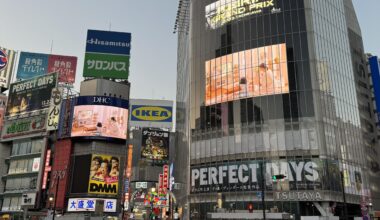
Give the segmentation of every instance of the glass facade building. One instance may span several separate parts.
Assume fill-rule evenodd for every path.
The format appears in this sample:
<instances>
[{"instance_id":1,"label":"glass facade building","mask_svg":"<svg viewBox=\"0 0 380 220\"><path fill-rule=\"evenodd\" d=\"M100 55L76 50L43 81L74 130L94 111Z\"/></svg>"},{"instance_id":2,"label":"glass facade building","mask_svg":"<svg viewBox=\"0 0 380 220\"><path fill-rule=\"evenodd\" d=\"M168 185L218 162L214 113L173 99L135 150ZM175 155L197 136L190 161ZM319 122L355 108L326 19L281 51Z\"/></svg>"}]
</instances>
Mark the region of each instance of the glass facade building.
<instances>
[{"instance_id":1,"label":"glass facade building","mask_svg":"<svg viewBox=\"0 0 380 220\"><path fill-rule=\"evenodd\" d=\"M185 183L182 192L186 192L189 205L183 213L193 219L203 219L212 218L212 213L221 212L231 209L245 210L251 205L257 210L265 209L271 212L283 212L294 214L298 220L300 216L323 215L344 216L343 200L347 200L349 216L362 216L360 205L368 204L371 199L368 179L365 144L367 132L364 128L361 104L363 97L357 92L359 83L354 52L360 57L364 57L364 52L353 47L351 40L359 40L358 48L362 47L360 31L351 0L198 0L180 1L176 26L178 33L177 127L177 146L181 151L181 159L177 166L188 170L187 174L177 173L176 181ZM274 180L275 175L284 175L284 179ZM261 202L264 195L266 203Z\"/></svg>"}]
</instances>

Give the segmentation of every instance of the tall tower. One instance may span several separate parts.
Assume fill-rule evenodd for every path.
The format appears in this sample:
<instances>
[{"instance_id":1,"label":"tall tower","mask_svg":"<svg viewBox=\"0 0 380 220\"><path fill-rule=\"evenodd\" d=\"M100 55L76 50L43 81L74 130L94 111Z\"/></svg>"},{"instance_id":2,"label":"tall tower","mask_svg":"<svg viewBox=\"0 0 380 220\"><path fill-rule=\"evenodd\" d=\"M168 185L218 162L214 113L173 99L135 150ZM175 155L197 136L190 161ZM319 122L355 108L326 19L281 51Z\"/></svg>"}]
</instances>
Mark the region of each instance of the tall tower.
<instances>
[{"instance_id":1,"label":"tall tower","mask_svg":"<svg viewBox=\"0 0 380 220\"><path fill-rule=\"evenodd\" d=\"M267 210L268 215L285 212L299 220L301 216L361 216L367 213L360 211L371 202L365 151L368 131L363 128L363 116L359 108L362 100L358 91L359 80L355 64L358 57L364 58L364 51L353 48L363 48L360 31L351 0L322 1L316 0L191 0L180 0L175 29L178 34L177 144L187 153L179 163L188 168L187 174L179 173L177 179L184 183L182 190L187 192L182 213L193 219L217 218L221 215L235 219L244 216L243 211L252 206L257 210ZM235 213L225 214L229 209L237 209ZM262 212L257 212L257 218L262 218Z\"/></svg>"}]
</instances>

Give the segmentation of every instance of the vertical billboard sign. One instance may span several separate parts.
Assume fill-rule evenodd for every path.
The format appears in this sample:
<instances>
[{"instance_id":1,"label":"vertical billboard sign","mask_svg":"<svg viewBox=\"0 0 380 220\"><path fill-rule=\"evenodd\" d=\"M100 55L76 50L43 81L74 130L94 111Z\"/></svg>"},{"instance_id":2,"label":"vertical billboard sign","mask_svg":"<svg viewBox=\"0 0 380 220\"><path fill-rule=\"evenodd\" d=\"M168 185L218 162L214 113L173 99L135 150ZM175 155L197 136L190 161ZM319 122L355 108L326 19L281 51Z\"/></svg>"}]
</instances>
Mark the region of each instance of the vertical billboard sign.
<instances>
[{"instance_id":1,"label":"vertical billboard sign","mask_svg":"<svg viewBox=\"0 0 380 220\"><path fill-rule=\"evenodd\" d=\"M3 48L0 47L0 87L5 89L8 88L10 80L12 75L13 69L15 63L17 52L15 51Z\"/></svg>"},{"instance_id":2,"label":"vertical billboard sign","mask_svg":"<svg viewBox=\"0 0 380 220\"><path fill-rule=\"evenodd\" d=\"M39 76L45 75L49 73L58 73L58 78L59 82L68 83L72 84L75 80L77 61L77 57L56 55L53 55L37 53L21 52L19 62L16 78L19 80L25 80L33 78Z\"/></svg>"},{"instance_id":3,"label":"vertical billboard sign","mask_svg":"<svg viewBox=\"0 0 380 220\"><path fill-rule=\"evenodd\" d=\"M379 61L377 56L373 56L369 58L369 62L372 78L373 85L375 98L376 109L378 121L378 127L380 127L380 85L380 66Z\"/></svg>"},{"instance_id":4,"label":"vertical billboard sign","mask_svg":"<svg viewBox=\"0 0 380 220\"><path fill-rule=\"evenodd\" d=\"M88 193L94 194L117 195L118 191L119 179L120 159L121 158L107 155L97 155L93 154L91 162L89 183Z\"/></svg>"},{"instance_id":5,"label":"vertical billboard sign","mask_svg":"<svg viewBox=\"0 0 380 220\"><path fill-rule=\"evenodd\" d=\"M0 95L0 131L2 130L4 123L4 118L6 107L7 99L8 97L4 95Z\"/></svg>"},{"instance_id":6,"label":"vertical billboard sign","mask_svg":"<svg viewBox=\"0 0 380 220\"><path fill-rule=\"evenodd\" d=\"M43 109L48 108L50 105L51 91L56 87L57 83L57 74L46 75L37 77L27 80L16 82L10 85L8 101L7 108L5 116L13 116L25 113Z\"/></svg>"},{"instance_id":7,"label":"vertical billboard sign","mask_svg":"<svg viewBox=\"0 0 380 220\"><path fill-rule=\"evenodd\" d=\"M53 88L51 95L50 106L48 111L47 120L47 131L57 130L58 128L59 119L61 107L62 99L62 92L60 88Z\"/></svg>"},{"instance_id":8,"label":"vertical billboard sign","mask_svg":"<svg viewBox=\"0 0 380 220\"><path fill-rule=\"evenodd\" d=\"M169 132L160 130L156 130L148 128L144 128L142 131L142 143L141 158L149 163L149 164L154 165L161 165L166 164L168 163L169 147Z\"/></svg>"},{"instance_id":9,"label":"vertical billboard sign","mask_svg":"<svg viewBox=\"0 0 380 220\"><path fill-rule=\"evenodd\" d=\"M168 165L164 165L163 168L163 186L164 190L168 189L169 175L169 167Z\"/></svg>"},{"instance_id":10,"label":"vertical billboard sign","mask_svg":"<svg viewBox=\"0 0 380 220\"><path fill-rule=\"evenodd\" d=\"M102 77L107 78L128 79L129 71L130 53L131 33L116 32L106 31L92 30L88 30L86 44L86 49L84 65L83 76L86 77Z\"/></svg>"}]
</instances>

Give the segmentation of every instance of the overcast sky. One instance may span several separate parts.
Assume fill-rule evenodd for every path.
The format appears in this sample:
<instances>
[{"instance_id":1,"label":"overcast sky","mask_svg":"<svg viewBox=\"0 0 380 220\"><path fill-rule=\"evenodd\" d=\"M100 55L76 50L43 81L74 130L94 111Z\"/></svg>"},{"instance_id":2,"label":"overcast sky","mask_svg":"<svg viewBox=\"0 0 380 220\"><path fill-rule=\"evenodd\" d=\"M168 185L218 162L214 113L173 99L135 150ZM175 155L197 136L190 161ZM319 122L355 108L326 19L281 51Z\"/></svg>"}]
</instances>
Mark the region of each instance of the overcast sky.
<instances>
[{"instance_id":1,"label":"overcast sky","mask_svg":"<svg viewBox=\"0 0 380 220\"><path fill-rule=\"evenodd\" d=\"M132 33L131 54L130 81L132 85L131 98L175 99L176 87L176 60L177 36L173 32L175 18L177 7L177 0L102 0L67 0L63 1L51 0L1 0L1 15L2 19L0 31L0 46L12 49L32 52L51 53L55 54L77 56L78 60L76 88L79 88L79 83L82 79L83 62L87 29L109 30ZM363 34L366 52L380 55L380 45L379 41L380 31L378 24L380 20L380 0L354 0L355 5Z\"/></svg>"}]
</instances>

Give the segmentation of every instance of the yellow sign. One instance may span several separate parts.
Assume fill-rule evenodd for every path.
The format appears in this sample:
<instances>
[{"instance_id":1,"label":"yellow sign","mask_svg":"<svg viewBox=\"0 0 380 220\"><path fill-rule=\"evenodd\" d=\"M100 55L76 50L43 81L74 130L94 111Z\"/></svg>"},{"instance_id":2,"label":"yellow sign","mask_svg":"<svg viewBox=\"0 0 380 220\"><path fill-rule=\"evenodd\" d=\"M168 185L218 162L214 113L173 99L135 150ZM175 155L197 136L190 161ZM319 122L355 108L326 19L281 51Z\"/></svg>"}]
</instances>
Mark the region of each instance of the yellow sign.
<instances>
[{"instance_id":1,"label":"yellow sign","mask_svg":"<svg viewBox=\"0 0 380 220\"><path fill-rule=\"evenodd\" d=\"M135 105L137 106L132 106L131 121L146 121L165 122L171 122L172 120L172 107L166 106L143 106Z\"/></svg>"},{"instance_id":2,"label":"yellow sign","mask_svg":"<svg viewBox=\"0 0 380 220\"><path fill-rule=\"evenodd\" d=\"M90 170L90 176L89 180L88 193L95 194L117 195L118 191L119 175L120 161L119 157L115 157L107 155L92 155L92 158Z\"/></svg>"},{"instance_id":3,"label":"yellow sign","mask_svg":"<svg viewBox=\"0 0 380 220\"><path fill-rule=\"evenodd\" d=\"M236 19L255 14L263 13L263 9L274 9L275 5L273 0L226 0L222 1L220 0L216 2L208 5L207 5L205 9L206 13L206 17L207 23L209 27L214 29L224 25L225 24Z\"/></svg>"}]
</instances>

